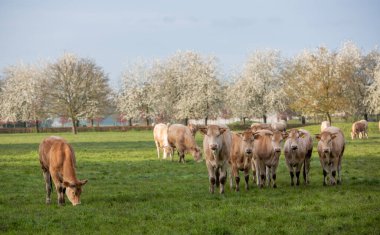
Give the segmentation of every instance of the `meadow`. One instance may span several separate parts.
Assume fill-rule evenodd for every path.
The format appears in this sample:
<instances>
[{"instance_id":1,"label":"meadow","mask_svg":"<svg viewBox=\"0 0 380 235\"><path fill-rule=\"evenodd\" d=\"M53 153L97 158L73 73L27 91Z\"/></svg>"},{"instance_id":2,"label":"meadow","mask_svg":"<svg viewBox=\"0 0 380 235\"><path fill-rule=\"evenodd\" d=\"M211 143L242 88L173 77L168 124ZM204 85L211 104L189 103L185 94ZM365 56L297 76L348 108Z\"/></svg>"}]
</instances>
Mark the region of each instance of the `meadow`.
<instances>
[{"instance_id":1,"label":"meadow","mask_svg":"<svg viewBox=\"0 0 380 235\"><path fill-rule=\"evenodd\" d=\"M289 174L285 166L283 152L281 156L277 177L278 189L269 188L259 189L251 184L250 190L246 191L243 186L238 194L227 186L225 195L208 193L209 184L205 162L197 163L187 154L185 164L179 164L177 153L173 162L169 160L158 160L151 131L106 132L88 132L75 135L68 133L54 133L67 139L75 148L77 160L77 175L79 179L89 179L81 198L82 205L73 207L66 198L66 206L58 206L56 191L52 192L52 204L45 205L45 188L37 154L38 144L44 138L53 134L0 134L0 234L7 234L380 234L380 134L376 123L370 123L369 140L351 140L349 133L351 123L337 123L344 131L347 142L342 167L343 184L338 186L322 186L322 172L315 146L311 166L311 184L306 186L291 187ZM319 125L304 127L315 134L319 132ZM197 134L197 143L201 146L202 136Z\"/></svg>"}]
</instances>

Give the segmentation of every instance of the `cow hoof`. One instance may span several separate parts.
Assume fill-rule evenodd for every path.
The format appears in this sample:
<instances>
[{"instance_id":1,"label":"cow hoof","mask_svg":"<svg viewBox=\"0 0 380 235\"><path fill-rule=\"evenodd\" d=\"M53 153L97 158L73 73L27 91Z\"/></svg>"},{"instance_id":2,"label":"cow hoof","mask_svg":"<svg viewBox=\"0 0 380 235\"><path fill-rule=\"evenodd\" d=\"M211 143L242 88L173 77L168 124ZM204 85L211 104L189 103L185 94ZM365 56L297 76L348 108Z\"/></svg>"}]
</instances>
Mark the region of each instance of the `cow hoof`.
<instances>
[{"instance_id":1,"label":"cow hoof","mask_svg":"<svg viewBox=\"0 0 380 235\"><path fill-rule=\"evenodd\" d=\"M291 186L294 186L294 183L292 181Z\"/></svg>"},{"instance_id":2,"label":"cow hoof","mask_svg":"<svg viewBox=\"0 0 380 235\"><path fill-rule=\"evenodd\" d=\"M337 183L339 185L341 185L342 184L340 180L338 180Z\"/></svg>"},{"instance_id":3,"label":"cow hoof","mask_svg":"<svg viewBox=\"0 0 380 235\"><path fill-rule=\"evenodd\" d=\"M323 181L323 186L327 186L328 185L324 182Z\"/></svg>"},{"instance_id":4,"label":"cow hoof","mask_svg":"<svg viewBox=\"0 0 380 235\"><path fill-rule=\"evenodd\" d=\"M277 185L275 184L274 183L273 188L277 188Z\"/></svg>"}]
</instances>

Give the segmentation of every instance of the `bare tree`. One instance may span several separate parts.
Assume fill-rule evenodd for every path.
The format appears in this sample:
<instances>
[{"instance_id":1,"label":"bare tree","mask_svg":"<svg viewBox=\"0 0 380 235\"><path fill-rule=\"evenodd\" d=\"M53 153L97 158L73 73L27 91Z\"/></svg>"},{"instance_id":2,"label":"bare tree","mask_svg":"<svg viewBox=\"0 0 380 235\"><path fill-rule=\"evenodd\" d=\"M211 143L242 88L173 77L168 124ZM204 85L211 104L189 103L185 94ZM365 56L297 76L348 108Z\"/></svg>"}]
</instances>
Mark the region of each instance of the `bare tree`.
<instances>
[{"instance_id":1,"label":"bare tree","mask_svg":"<svg viewBox=\"0 0 380 235\"><path fill-rule=\"evenodd\" d=\"M89 59L79 58L75 55L66 53L54 63L50 64L47 71L47 80L45 84L49 103L49 112L58 116L65 116L70 117L73 125L72 130L75 135L77 132L77 123L79 119L91 116L95 113L100 113L101 108L109 104L111 91L108 84L108 78L100 67L95 64L95 62ZM96 106L97 110L93 111Z\"/></svg>"}]
</instances>

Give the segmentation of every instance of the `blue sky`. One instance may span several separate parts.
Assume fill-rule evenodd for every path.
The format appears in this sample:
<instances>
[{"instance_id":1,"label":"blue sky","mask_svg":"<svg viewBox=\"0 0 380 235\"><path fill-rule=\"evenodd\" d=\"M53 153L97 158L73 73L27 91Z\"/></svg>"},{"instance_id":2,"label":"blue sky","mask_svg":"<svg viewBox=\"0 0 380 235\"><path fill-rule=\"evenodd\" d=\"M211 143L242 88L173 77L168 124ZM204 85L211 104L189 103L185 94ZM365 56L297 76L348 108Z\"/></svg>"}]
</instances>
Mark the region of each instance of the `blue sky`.
<instances>
[{"instance_id":1,"label":"blue sky","mask_svg":"<svg viewBox=\"0 0 380 235\"><path fill-rule=\"evenodd\" d=\"M83 1L67 0L63 1L55 0L48 1L36 0L0 0L0 69L19 62L33 63L43 59L55 60L65 52L73 52L80 56L94 59L109 75L112 86L116 87L121 74L127 63L142 58L150 59L167 57L179 50L193 50L206 55L213 55L219 58L220 67L226 75L233 69L242 65L250 52L260 49L272 48L281 50L285 56L291 56L306 48L312 49L322 44L334 50L344 41L351 40L365 51L373 49L376 45L380 45L380 1L371 0L333 0L251 1L199 0L183 1L165 0L107 1L91 0Z\"/></svg>"}]
</instances>

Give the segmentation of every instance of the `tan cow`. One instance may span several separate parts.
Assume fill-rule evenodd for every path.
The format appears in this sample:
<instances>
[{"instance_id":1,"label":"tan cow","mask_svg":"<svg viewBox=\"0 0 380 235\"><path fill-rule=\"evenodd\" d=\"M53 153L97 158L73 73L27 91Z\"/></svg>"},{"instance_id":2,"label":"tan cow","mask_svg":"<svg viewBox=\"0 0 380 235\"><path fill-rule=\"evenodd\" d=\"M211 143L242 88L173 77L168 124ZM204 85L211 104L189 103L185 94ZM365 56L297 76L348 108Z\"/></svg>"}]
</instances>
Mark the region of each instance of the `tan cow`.
<instances>
[{"instance_id":1,"label":"tan cow","mask_svg":"<svg viewBox=\"0 0 380 235\"><path fill-rule=\"evenodd\" d=\"M253 123L251 126L251 131L254 133L259 130L272 130L272 128L271 124L261 123Z\"/></svg>"},{"instance_id":2,"label":"tan cow","mask_svg":"<svg viewBox=\"0 0 380 235\"><path fill-rule=\"evenodd\" d=\"M262 188L265 184L265 175L267 175L268 181L268 185L270 185L272 180L272 184L275 189L277 187L276 182L276 170L278 166L279 162L279 158L281 153L281 148L280 143L284 137L282 136L287 134L283 134L279 131L274 132L267 130L260 130L254 133L254 140L253 161L256 168L257 185Z\"/></svg>"},{"instance_id":3,"label":"tan cow","mask_svg":"<svg viewBox=\"0 0 380 235\"><path fill-rule=\"evenodd\" d=\"M336 181L335 177L338 172L338 178L337 183L341 184L342 180L341 179L341 162L343 155L345 147L345 139L343 133L339 128L331 126L327 128L322 132L315 137L319 140L318 145L318 152L321 165L323 169L323 173L324 177L323 181L323 185L326 185L326 176L329 175L331 185L335 185Z\"/></svg>"},{"instance_id":4,"label":"tan cow","mask_svg":"<svg viewBox=\"0 0 380 235\"><path fill-rule=\"evenodd\" d=\"M39 159L43 173L46 185L46 202L48 205L51 201L52 179L55 185L58 197L58 205L64 205L65 203L64 193L66 192L67 197L74 206L80 204L80 197L82 190L82 186L86 184L87 180L77 180L75 169L76 165L75 155L73 149L63 138L52 136L44 139L39 146Z\"/></svg>"},{"instance_id":5,"label":"tan cow","mask_svg":"<svg viewBox=\"0 0 380 235\"><path fill-rule=\"evenodd\" d=\"M272 139L272 143L273 151L274 151L272 159L266 163L266 174L268 182L268 186L272 185L273 189L277 187L276 182L276 174L277 168L279 164L279 160L281 153L281 142L285 139L286 139L288 135L286 132L278 131L274 131L273 134Z\"/></svg>"},{"instance_id":6,"label":"tan cow","mask_svg":"<svg viewBox=\"0 0 380 235\"><path fill-rule=\"evenodd\" d=\"M305 130L301 129L300 130L296 129L291 129L288 133L288 137L284 145L284 149L286 164L290 173L291 181L291 186L295 185L294 184L294 170L296 177L296 185L300 185L299 177L302 166L303 168L303 175L305 184L309 183L310 160L312 153L313 146L312 139L309 132Z\"/></svg>"},{"instance_id":7,"label":"tan cow","mask_svg":"<svg viewBox=\"0 0 380 235\"><path fill-rule=\"evenodd\" d=\"M253 158L252 160L253 152L253 146L254 138L252 133L250 129L242 133L232 133L232 146L229 161L231 171L230 178L230 188L233 189L233 177L236 183L235 190L239 192L239 181L240 183L239 171L244 171L245 179L245 189L248 190L249 186L248 181L249 183L249 175L251 171L255 169L253 165Z\"/></svg>"},{"instance_id":8,"label":"tan cow","mask_svg":"<svg viewBox=\"0 0 380 235\"><path fill-rule=\"evenodd\" d=\"M226 182L228 164L228 160L230 155L232 142L232 136L230 131L227 126L221 125L209 125L205 127L200 127L200 132L204 135L203 146L205 154L206 164L208 171L209 178L210 184L209 189L212 194L215 190L215 185L220 187L220 194L224 193L224 186Z\"/></svg>"},{"instance_id":9,"label":"tan cow","mask_svg":"<svg viewBox=\"0 0 380 235\"><path fill-rule=\"evenodd\" d=\"M379 124L379 132L380 130L380 120L378 126Z\"/></svg>"},{"instance_id":10,"label":"tan cow","mask_svg":"<svg viewBox=\"0 0 380 235\"><path fill-rule=\"evenodd\" d=\"M160 149L164 150L163 151L163 159L166 159L168 154L170 155L171 161L172 159L172 149L169 144L168 139L168 126L165 124L161 123L155 125L154 128L153 132L155 144L156 145L158 160L160 157Z\"/></svg>"},{"instance_id":11,"label":"tan cow","mask_svg":"<svg viewBox=\"0 0 380 235\"><path fill-rule=\"evenodd\" d=\"M285 132L286 130L287 124L285 120L281 120L280 122L275 122L271 124L271 127L273 131L281 131Z\"/></svg>"},{"instance_id":12,"label":"tan cow","mask_svg":"<svg viewBox=\"0 0 380 235\"><path fill-rule=\"evenodd\" d=\"M361 139L365 137L368 138L367 130L368 128L368 124L365 120L361 120L361 121L354 122L352 125L351 136L352 140L356 138L357 138Z\"/></svg>"},{"instance_id":13,"label":"tan cow","mask_svg":"<svg viewBox=\"0 0 380 235\"><path fill-rule=\"evenodd\" d=\"M202 154L200 149L197 145L195 141L195 139L190 130L187 126L180 124L173 124L168 127L168 140L170 147L177 150L179 157L179 162L181 162L185 163L185 153L191 153L194 158L195 161L200 161L202 157Z\"/></svg>"},{"instance_id":14,"label":"tan cow","mask_svg":"<svg viewBox=\"0 0 380 235\"><path fill-rule=\"evenodd\" d=\"M321 124L321 132L326 128L331 126L330 122L328 121L323 121Z\"/></svg>"}]
</instances>

